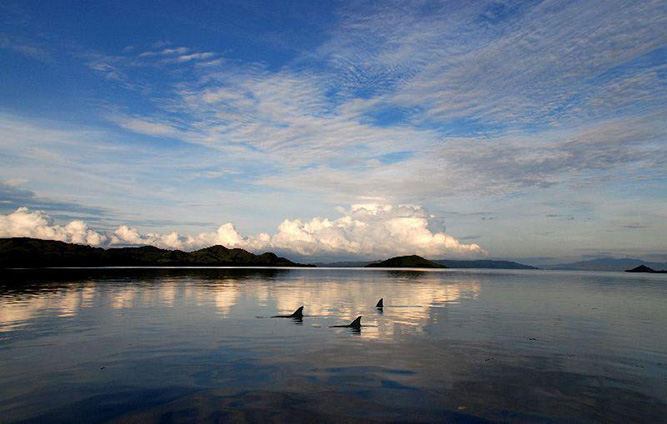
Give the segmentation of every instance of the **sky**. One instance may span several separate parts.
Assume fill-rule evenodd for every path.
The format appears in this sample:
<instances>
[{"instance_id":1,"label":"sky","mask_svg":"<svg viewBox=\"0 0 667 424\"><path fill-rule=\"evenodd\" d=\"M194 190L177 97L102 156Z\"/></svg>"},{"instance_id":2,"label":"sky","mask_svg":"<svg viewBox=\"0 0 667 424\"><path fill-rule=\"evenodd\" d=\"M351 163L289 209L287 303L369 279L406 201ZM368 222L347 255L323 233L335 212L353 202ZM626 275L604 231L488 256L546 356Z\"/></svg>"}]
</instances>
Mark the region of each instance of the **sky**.
<instances>
[{"instance_id":1,"label":"sky","mask_svg":"<svg viewBox=\"0 0 667 424\"><path fill-rule=\"evenodd\" d=\"M607 256L667 260L667 3L663 1L281 1L119 1L111 2L0 0L0 237L29 236L104 246L147 244L189 250L215 244L282 253L291 258L330 259L377 258L416 253L432 258L506 258L542 263Z\"/></svg>"}]
</instances>

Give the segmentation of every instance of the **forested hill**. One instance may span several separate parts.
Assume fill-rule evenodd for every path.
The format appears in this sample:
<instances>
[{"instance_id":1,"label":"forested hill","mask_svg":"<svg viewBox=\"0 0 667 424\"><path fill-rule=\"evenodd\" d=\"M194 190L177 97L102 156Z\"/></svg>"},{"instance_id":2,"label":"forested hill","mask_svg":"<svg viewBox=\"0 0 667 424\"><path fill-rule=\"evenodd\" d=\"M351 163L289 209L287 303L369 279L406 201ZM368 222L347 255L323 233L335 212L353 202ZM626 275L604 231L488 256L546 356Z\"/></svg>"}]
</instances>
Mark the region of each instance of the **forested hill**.
<instances>
[{"instance_id":1,"label":"forested hill","mask_svg":"<svg viewBox=\"0 0 667 424\"><path fill-rule=\"evenodd\" d=\"M166 250L151 246L115 248L106 249L57 241L28 238L0 238L0 268L75 267L118 266L269 266L308 266L293 262L269 252L258 255L239 248L231 249L218 245L191 252L185 252L177 250Z\"/></svg>"}]
</instances>

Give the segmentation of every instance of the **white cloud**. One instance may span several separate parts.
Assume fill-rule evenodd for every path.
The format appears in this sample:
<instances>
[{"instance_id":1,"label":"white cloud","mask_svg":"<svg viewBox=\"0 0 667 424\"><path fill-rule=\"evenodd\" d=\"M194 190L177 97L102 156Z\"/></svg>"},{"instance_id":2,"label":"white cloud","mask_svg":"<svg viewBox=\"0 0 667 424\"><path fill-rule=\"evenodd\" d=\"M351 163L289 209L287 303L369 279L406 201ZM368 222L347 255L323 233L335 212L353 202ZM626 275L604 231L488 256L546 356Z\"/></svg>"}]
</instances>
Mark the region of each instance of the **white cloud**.
<instances>
[{"instance_id":1,"label":"white cloud","mask_svg":"<svg viewBox=\"0 0 667 424\"><path fill-rule=\"evenodd\" d=\"M33 44L28 43L20 39L13 38L9 38L6 34L0 33L0 49L10 49L35 59L37 59L46 62L52 61L51 57L47 51Z\"/></svg>"},{"instance_id":2,"label":"white cloud","mask_svg":"<svg viewBox=\"0 0 667 424\"><path fill-rule=\"evenodd\" d=\"M99 131L34 125L16 117L0 115L0 143L3 149L3 178L27 178L47 194L110 208L121 223L147 223L156 218L185 219L194 213L216 223L222 207L234 222L255 232L265 231L266 219L295 215L285 204L308 204L310 216L322 216L329 204L371 201L394 203L413 202L440 209L453 205L464 210L480 202L490 211L506 200L516 212L525 198L542 199L561 192L564 200L575 198L584 186L607 194L596 203L608 215L610 199L638 193L637 205L663 200L667 152L667 86L664 82L667 2L633 2L612 0L603 9L593 1L569 2L556 0L544 2L424 2L386 1L370 6L345 3L317 46L311 44L286 62L250 63L232 51L209 53L201 46L180 47L161 41L145 51L138 48L113 56L93 55L85 58L92 70L108 77L108 83L132 89L148 103L135 110L131 99L107 107L106 116L118 126L137 133L173 139L167 144ZM108 237L189 248L224 238L235 244L277 249L284 244L297 251L354 251L359 242L345 226L318 219L305 221L289 220L274 235L242 236L232 226L193 237L122 231ZM526 220L511 214L500 229L483 229L485 247L494 247L488 235L497 230L499 241L520 233L505 230L509 224L526 231ZM25 205L44 206L22 200L26 195L13 191L12 203L3 212ZM658 246L665 232L637 232ZM524 238L516 243L525 255L535 253ZM456 228L464 234L479 234L479 228ZM290 197L293 201L277 205L276 196ZM531 230L544 232L544 224L537 222ZM606 233L587 236L599 243ZM579 229L567 237L581 237ZM628 241L619 237L611 245Z\"/></svg>"},{"instance_id":3,"label":"white cloud","mask_svg":"<svg viewBox=\"0 0 667 424\"><path fill-rule=\"evenodd\" d=\"M125 128L138 133L171 137L221 151L210 156L221 161L251 158L255 165L245 170L245 181L262 188L324 193L330 201L356 202L371 195L395 202L424 202L451 195L481 196L534 191L576 179L585 184L601 170L621 178L638 169L660 174L665 154L664 127L666 85L660 80L665 68L648 60L646 56L664 43L665 6L657 2L641 4L619 3L605 10L582 3L505 4L444 2L425 9L399 1L370 7L346 7L325 43L274 71L260 63L225 62L225 66L211 66L174 81L160 96L153 96L158 107L148 115L117 121ZM184 69L212 54L190 49L183 54L167 49ZM394 162L381 159L400 152L410 153ZM614 125L631 129L611 133L604 128ZM303 66L313 61L322 66Z\"/></svg>"},{"instance_id":4,"label":"white cloud","mask_svg":"<svg viewBox=\"0 0 667 424\"><path fill-rule=\"evenodd\" d=\"M434 232L429 227L436 221L434 216L427 214L423 207L408 205L393 206L389 205L354 205L347 209L338 208L343 217L333 220L322 218L313 218L307 221L295 220L286 220L278 227L278 233L272 236L267 243L274 249L291 250L304 255L347 253L363 256L382 257L405 254L416 254L432 257L447 255L472 255L485 253L477 244L464 244L443 232ZM251 238L250 242L256 241Z\"/></svg>"},{"instance_id":5,"label":"white cloud","mask_svg":"<svg viewBox=\"0 0 667 424\"><path fill-rule=\"evenodd\" d=\"M167 48L162 50L156 51L147 51L142 53L137 56L141 58L146 57L156 56L181 55L186 53L190 50L185 47L178 47L174 48Z\"/></svg>"},{"instance_id":6,"label":"white cloud","mask_svg":"<svg viewBox=\"0 0 667 424\"><path fill-rule=\"evenodd\" d=\"M204 52L202 53L196 53L185 55L180 56L176 59L180 62L188 62L194 60L203 60L211 58L214 56L214 53L208 52Z\"/></svg>"},{"instance_id":7,"label":"white cloud","mask_svg":"<svg viewBox=\"0 0 667 424\"><path fill-rule=\"evenodd\" d=\"M86 223L79 220L75 220L70 222L64 226L57 225L52 222L48 215L40 211L31 212L28 208L23 207L10 214L6 215L0 215L0 237L30 237L42 239L54 240L82 244L88 244L94 246L99 246L105 244L108 240L106 236L89 229Z\"/></svg>"},{"instance_id":8,"label":"white cloud","mask_svg":"<svg viewBox=\"0 0 667 424\"><path fill-rule=\"evenodd\" d=\"M245 237L230 223L223 224L215 232L203 233L196 235L181 235L175 232L165 234L151 233L143 234L137 229L122 225L112 233L106 234L90 230L84 222L76 220L64 226L54 224L45 213L21 208L7 215L0 215L0 237L31 237L98 246L149 245L170 249L194 250L218 244L232 248L236 247L254 251L274 250L307 256L344 255L371 258L382 258L397 255L417 254L430 257L453 256L472 256L485 254L484 250L476 244L465 244L444 233L431 229L438 221L436 217L428 214L421 206L407 205L352 205L349 209L337 208L342 217L333 220L317 217L304 221L298 219L282 221L275 234L262 233Z\"/></svg>"},{"instance_id":9,"label":"white cloud","mask_svg":"<svg viewBox=\"0 0 667 424\"><path fill-rule=\"evenodd\" d=\"M15 187L25 183L29 181L28 180L22 179L5 179L7 180L0 181L0 184L3 184L11 187Z\"/></svg>"},{"instance_id":10,"label":"white cloud","mask_svg":"<svg viewBox=\"0 0 667 424\"><path fill-rule=\"evenodd\" d=\"M169 125L164 123L150 121L145 119L123 118L116 118L117 121L120 126L131 131L152 136L173 136L177 133L176 129Z\"/></svg>"}]
</instances>

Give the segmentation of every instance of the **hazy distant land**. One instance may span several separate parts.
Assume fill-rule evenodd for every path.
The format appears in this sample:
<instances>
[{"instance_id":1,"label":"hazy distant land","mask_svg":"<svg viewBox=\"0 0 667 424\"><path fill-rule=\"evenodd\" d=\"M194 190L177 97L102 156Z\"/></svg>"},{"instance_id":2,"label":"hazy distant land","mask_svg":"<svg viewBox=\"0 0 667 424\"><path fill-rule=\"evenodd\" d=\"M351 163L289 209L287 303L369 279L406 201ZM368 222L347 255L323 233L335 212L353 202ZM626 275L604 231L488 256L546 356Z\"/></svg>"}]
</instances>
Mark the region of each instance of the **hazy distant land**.
<instances>
[{"instance_id":1,"label":"hazy distant land","mask_svg":"<svg viewBox=\"0 0 667 424\"><path fill-rule=\"evenodd\" d=\"M542 266L539 268L557 270L570 270L593 271L625 271L640 266L644 266L655 269L663 269L667 268L667 263L647 262L640 259L630 258L597 258L591 260L568 263Z\"/></svg>"},{"instance_id":2,"label":"hazy distant land","mask_svg":"<svg viewBox=\"0 0 667 424\"><path fill-rule=\"evenodd\" d=\"M498 260L458 260L436 259L431 262L442 265L447 268L480 269L539 269L539 268L512 261ZM318 262L313 265L320 267L365 267L370 264L376 263L379 261L341 261L337 262Z\"/></svg>"}]
</instances>

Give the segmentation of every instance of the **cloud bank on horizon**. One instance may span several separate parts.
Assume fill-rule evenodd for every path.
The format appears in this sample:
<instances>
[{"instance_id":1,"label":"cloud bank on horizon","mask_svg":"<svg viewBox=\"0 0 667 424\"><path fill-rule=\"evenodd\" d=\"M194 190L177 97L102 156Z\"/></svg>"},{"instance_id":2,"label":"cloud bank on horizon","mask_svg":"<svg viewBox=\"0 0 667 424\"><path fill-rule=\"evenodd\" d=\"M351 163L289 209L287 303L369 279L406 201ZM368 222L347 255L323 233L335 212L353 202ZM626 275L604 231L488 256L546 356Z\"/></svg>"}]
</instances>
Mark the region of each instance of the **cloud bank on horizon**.
<instances>
[{"instance_id":1,"label":"cloud bank on horizon","mask_svg":"<svg viewBox=\"0 0 667 424\"><path fill-rule=\"evenodd\" d=\"M327 255L353 254L358 257L373 258L412 254L417 254L432 257L459 257L478 256L486 253L478 244L465 244L442 232L433 231L431 227L437 224L437 219L418 206L408 205L352 205L349 209L337 208L343 216L334 220L316 217L306 221L285 219L274 234L262 233L245 237L239 233L232 223L224 223L214 232L201 233L196 235L181 235L174 231L166 234L141 233L137 229L122 225L114 231L105 233L93 230L82 220L74 220L64 225L55 224L46 213L22 207L7 215L0 215L0 237L29 237L102 247L150 245L167 249L194 250L216 245L222 245L229 248L241 248L253 251L274 250L315 257Z\"/></svg>"}]
</instances>

